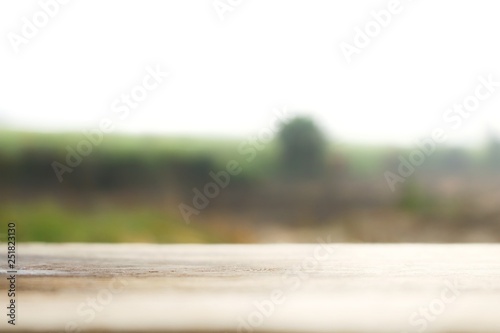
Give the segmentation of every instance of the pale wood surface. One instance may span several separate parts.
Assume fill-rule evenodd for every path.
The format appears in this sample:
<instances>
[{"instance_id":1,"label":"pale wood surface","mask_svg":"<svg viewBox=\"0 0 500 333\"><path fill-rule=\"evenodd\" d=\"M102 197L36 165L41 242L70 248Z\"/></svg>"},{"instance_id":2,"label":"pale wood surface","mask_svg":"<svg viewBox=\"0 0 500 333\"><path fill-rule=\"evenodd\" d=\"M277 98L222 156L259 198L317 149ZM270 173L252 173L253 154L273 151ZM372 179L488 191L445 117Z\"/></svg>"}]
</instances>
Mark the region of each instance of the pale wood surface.
<instances>
[{"instance_id":1,"label":"pale wood surface","mask_svg":"<svg viewBox=\"0 0 500 333\"><path fill-rule=\"evenodd\" d=\"M21 244L17 245L18 261L17 290L17 324L14 330L7 322L6 310L1 310L0 331L63 331L74 323L84 331L125 331L148 332L168 331L205 332L237 332L242 319L255 321L253 326L240 327L240 331L273 332L500 332L500 245L479 244L465 245L417 245L409 244L375 245L335 244L322 247L318 244L241 245L187 245L97 244ZM1 308L5 309L7 297L6 264L6 244L0 244L1 272L0 292ZM278 302L266 317L256 310L255 302L269 305L272 298ZM425 319L418 311L422 308L431 308L432 319ZM92 299L96 299L96 310L91 309Z\"/></svg>"}]
</instances>

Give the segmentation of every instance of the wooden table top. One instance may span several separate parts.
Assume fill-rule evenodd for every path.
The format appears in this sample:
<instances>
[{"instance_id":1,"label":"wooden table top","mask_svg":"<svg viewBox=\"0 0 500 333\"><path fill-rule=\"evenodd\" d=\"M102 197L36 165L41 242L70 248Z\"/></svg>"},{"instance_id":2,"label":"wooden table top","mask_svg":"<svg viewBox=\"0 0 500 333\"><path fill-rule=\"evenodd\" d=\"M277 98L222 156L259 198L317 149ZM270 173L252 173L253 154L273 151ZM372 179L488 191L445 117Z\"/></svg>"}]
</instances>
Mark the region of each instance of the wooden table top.
<instances>
[{"instance_id":1,"label":"wooden table top","mask_svg":"<svg viewBox=\"0 0 500 333\"><path fill-rule=\"evenodd\" d=\"M25 332L45 331L56 332L123 332L425 332L500 332L500 244L330 244L319 241L313 244L233 245L70 244L18 243L15 282L16 326L8 324L8 291L10 284L6 258L7 244L0 243L0 298L1 308L0 331Z\"/></svg>"}]
</instances>

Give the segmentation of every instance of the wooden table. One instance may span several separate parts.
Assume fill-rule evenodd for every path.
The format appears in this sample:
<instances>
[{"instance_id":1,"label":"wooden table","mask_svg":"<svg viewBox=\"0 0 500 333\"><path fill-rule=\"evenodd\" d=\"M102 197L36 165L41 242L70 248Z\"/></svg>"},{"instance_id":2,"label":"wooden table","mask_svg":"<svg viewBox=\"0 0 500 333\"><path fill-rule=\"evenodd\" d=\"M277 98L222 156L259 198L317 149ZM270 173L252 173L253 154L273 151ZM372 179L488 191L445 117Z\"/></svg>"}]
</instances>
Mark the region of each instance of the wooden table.
<instances>
[{"instance_id":1,"label":"wooden table","mask_svg":"<svg viewBox=\"0 0 500 333\"><path fill-rule=\"evenodd\" d=\"M500 332L500 245L486 244L454 245L390 244L327 244L320 241L316 244L230 245L65 244L17 244L16 307L16 327L7 323L9 276L6 272L6 243L0 244L1 271L0 294L1 309L0 331L25 332L45 331L56 332L105 332L336 332Z\"/></svg>"}]
</instances>

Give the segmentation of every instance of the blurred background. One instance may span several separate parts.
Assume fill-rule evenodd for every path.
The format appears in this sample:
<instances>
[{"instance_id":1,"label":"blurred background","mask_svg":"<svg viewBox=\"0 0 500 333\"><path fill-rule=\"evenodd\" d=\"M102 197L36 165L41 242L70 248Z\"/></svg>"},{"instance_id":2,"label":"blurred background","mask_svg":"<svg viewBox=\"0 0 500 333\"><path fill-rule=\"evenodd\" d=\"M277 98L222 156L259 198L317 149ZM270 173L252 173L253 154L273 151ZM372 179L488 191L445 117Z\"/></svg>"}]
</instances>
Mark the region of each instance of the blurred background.
<instances>
[{"instance_id":1,"label":"blurred background","mask_svg":"<svg viewBox=\"0 0 500 333\"><path fill-rule=\"evenodd\" d=\"M335 242L493 242L500 241L500 99L496 91L455 128L443 116L447 110L474 93L482 77L500 81L496 69L500 55L495 33L500 28L493 1L404 2L402 12L348 64L338 45L343 41L352 43L356 28L371 20L370 11L386 8L386 1L251 1L232 8L222 20L210 1L85 1L61 5L48 24L15 51L6 37L0 51L0 221L17 221L19 241L74 242L234 243L269 242L312 242L325 233ZM36 0L0 4L1 33L22 34L23 20L42 10ZM117 113L114 103L128 97L152 70L169 72L145 98ZM444 128L446 141L425 146L435 128ZM102 119L110 119L113 129L105 133L99 127ZM410 156L424 156L421 164L413 166Z\"/></svg>"}]
</instances>

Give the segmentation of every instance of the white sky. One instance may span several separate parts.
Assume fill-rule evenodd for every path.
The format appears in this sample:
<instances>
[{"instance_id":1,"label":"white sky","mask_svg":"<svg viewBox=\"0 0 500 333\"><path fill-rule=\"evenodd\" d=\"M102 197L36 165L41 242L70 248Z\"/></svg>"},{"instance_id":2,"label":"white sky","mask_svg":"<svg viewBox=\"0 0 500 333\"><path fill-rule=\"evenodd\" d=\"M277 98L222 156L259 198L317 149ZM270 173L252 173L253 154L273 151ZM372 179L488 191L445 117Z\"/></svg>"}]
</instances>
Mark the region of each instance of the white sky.
<instances>
[{"instance_id":1,"label":"white sky","mask_svg":"<svg viewBox=\"0 0 500 333\"><path fill-rule=\"evenodd\" d=\"M100 119L112 115L111 102L143 80L146 65L160 64L171 76L133 112L133 116L117 124L117 131L174 135L197 135L240 136L256 132L267 125L274 107L283 107L312 115L331 137L344 141L375 143L410 144L426 136L438 125L445 109L472 93L478 84L477 75L492 73L500 81L499 1L460 1L400 0L403 9L359 55L354 55L352 63L348 65L339 48L340 41L353 42L355 26L363 27L371 18L369 12L386 8L389 1L244 0L221 21L209 0L150 1L146 0L126 1L73 0L62 6L56 16L16 54L7 37L8 32L20 33L23 16L30 17L41 9L37 1L1 1L0 9L0 126L50 131L91 129L96 127ZM479 110L456 131L451 142L471 143L482 139L488 126L500 130L500 87L498 92L480 105Z\"/></svg>"}]
</instances>

